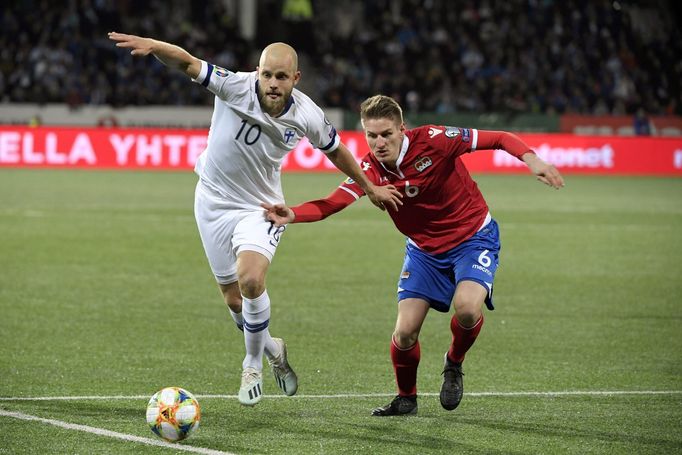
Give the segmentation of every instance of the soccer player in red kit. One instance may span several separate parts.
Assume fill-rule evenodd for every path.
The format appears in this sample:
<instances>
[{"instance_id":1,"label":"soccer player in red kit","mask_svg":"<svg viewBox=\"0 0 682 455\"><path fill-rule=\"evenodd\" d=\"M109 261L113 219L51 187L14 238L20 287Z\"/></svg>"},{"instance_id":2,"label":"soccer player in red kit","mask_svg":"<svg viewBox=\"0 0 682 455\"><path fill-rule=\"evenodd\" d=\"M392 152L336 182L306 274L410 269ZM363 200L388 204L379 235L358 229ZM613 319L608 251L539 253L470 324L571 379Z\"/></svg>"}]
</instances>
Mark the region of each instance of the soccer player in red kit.
<instances>
[{"instance_id":1,"label":"soccer player in red kit","mask_svg":"<svg viewBox=\"0 0 682 455\"><path fill-rule=\"evenodd\" d=\"M373 410L375 416L407 415L417 413L417 369L420 359L419 333L429 309L447 313L454 301L455 313L451 320L452 343L445 354L440 401L445 410L454 410L459 404L463 395L462 366L465 355L478 336L484 321L482 305L493 311L493 283L500 247L498 228L481 193L459 156L480 149L502 149L526 163L530 170L542 182L557 189L564 185L562 177L554 166L543 161L519 138L511 133L431 125L406 130L399 104L390 97L378 95L365 100L361 106L361 120L371 152L364 157L361 167L370 180L377 185L393 184L404 196L399 210L387 210L395 225L407 238L405 259L398 283L398 315L390 349L399 394L388 404ZM327 198L307 202L292 208L280 204L274 205L264 204L267 219L278 225L290 223L318 221L347 207L364 194L360 187L348 178Z\"/></svg>"}]
</instances>

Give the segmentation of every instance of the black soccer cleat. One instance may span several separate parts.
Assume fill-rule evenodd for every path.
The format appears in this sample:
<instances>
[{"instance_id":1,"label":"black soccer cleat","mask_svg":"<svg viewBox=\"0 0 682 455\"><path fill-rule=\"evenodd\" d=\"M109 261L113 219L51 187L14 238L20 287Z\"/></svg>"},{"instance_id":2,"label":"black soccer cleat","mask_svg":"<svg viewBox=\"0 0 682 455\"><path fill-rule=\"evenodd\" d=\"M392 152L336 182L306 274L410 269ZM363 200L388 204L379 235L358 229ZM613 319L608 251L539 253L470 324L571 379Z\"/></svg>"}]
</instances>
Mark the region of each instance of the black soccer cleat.
<instances>
[{"instance_id":1,"label":"black soccer cleat","mask_svg":"<svg viewBox=\"0 0 682 455\"><path fill-rule=\"evenodd\" d=\"M440 401L443 408L447 410L454 410L460 404L463 394L463 384L461 363L456 363L451 361L446 352L445 357L443 375L443 381L440 393Z\"/></svg>"},{"instance_id":2,"label":"black soccer cleat","mask_svg":"<svg viewBox=\"0 0 682 455\"><path fill-rule=\"evenodd\" d=\"M377 408L372 411L372 416L389 416L412 415L417 414L418 405L416 396L400 396L398 395L388 404L382 407Z\"/></svg>"}]
</instances>

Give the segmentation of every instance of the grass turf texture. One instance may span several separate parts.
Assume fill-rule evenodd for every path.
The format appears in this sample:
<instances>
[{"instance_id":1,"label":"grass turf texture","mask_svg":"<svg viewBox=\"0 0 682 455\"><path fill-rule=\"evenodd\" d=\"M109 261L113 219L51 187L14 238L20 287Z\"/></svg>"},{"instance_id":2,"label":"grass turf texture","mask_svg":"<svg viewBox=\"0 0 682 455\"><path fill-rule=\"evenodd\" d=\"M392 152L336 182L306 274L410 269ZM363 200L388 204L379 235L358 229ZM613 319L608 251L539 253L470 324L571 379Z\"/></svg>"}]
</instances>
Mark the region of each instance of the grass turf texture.
<instances>
[{"instance_id":1,"label":"grass turf texture","mask_svg":"<svg viewBox=\"0 0 682 455\"><path fill-rule=\"evenodd\" d=\"M682 280L682 179L568 177L566 189L556 192L525 176L475 176L501 228L503 248L495 286L496 311L486 313L486 323L465 364L465 396L460 408L450 413L441 409L436 395L421 396L418 417L381 419L368 416L371 408L389 402L390 396L333 398L308 397L333 394L392 394L395 389L388 349L396 312L395 287L402 260L404 240L387 217L364 200L322 223L290 225L268 274L268 289L273 302L270 332L287 340L292 365L299 375L302 398L265 398L254 410L240 407L235 398L199 398L203 413L200 431L183 444L242 454L246 453L682 453ZM192 214L194 175L190 173L22 170L0 169L0 397L105 395L150 396L163 386L178 385L196 394L237 394L244 344L222 303L201 248ZM173 451L1 416L0 453L168 453ZM147 398L61 401L0 401L0 409L152 438L143 417ZM432 311L423 327L419 392L438 392L443 353L449 344L448 316ZM285 174L284 187L289 204L325 195L341 181L340 175ZM663 395L466 396L478 392L616 391L678 391ZM265 394L279 394L274 382L266 372Z\"/></svg>"}]
</instances>

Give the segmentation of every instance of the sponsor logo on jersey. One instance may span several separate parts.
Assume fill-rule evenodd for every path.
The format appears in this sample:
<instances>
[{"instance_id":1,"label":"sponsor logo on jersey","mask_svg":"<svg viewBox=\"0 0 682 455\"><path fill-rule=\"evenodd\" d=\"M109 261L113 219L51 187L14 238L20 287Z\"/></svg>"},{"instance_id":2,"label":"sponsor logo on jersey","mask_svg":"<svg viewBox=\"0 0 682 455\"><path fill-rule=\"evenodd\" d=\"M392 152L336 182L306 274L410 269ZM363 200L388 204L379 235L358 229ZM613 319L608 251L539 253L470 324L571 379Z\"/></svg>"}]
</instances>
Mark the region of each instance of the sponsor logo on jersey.
<instances>
[{"instance_id":1,"label":"sponsor logo on jersey","mask_svg":"<svg viewBox=\"0 0 682 455\"><path fill-rule=\"evenodd\" d=\"M414 166L418 172L422 172L423 171L427 168L432 165L432 160L428 157L424 157L419 159L419 160L415 162Z\"/></svg>"},{"instance_id":2,"label":"sponsor logo on jersey","mask_svg":"<svg viewBox=\"0 0 682 455\"><path fill-rule=\"evenodd\" d=\"M223 68L218 66L214 66L214 72L217 76L222 77L226 77L229 75L229 71Z\"/></svg>"},{"instance_id":3,"label":"sponsor logo on jersey","mask_svg":"<svg viewBox=\"0 0 682 455\"><path fill-rule=\"evenodd\" d=\"M295 137L295 130L292 128L287 128L285 131L284 135L285 143L289 144L289 141Z\"/></svg>"},{"instance_id":4,"label":"sponsor logo on jersey","mask_svg":"<svg viewBox=\"0 0 682 455\"><path fill-rule=\"evenodd\" d=\"M460 130L462 135L462 141L465 142L469 142L470 140L470 130L465 128L464 128Z\"/></svg>"},{"instance_id":5,"label":"sponsor logo on jersey","mask_svg":"<svg viewBox=\"0 0 682 455\"><path fill-rule=\"evenodd\" d=\"M446 127L445 132L445 136L449 138L455 138L458 134L459 136L460 132L459 128L455 127Z\"/></svg>"},{"instance_id":6,"label":"sponsor logo on jersey","mask_svg":"<svg viewBox=\"0 0 682 455\"><path fill-rule=\"evenodd\" d=\"M438 135L439 134L443 133L443 130L439 128L431 127L430 127L428 131L430 138L432 138Z\"/></svg>"},{"instance_id":7,"label":"sponsor logo on jersey","mask_svg":"<svg viewBox=\"0 0 682 455\"><path fill-rule=\"evenodd\" d=\"M367 171L371 166L370 162L364 161L361 163L361 167L363 171Z\"/></svg>"}]
</instances>

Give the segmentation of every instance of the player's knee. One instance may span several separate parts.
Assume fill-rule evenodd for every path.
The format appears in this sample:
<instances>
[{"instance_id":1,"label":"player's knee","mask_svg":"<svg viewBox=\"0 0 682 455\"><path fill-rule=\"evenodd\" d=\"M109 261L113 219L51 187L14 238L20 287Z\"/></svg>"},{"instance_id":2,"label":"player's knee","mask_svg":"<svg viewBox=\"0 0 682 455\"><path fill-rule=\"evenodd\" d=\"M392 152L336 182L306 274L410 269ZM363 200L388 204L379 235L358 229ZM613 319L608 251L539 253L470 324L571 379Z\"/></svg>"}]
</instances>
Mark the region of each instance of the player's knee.
<instances>
[{"instance_id":1,"label":"player's knee","mask_svg":"<svg viewBox=\"0 0 682 455\"><path fill-rule=\"evenodd\" d=\"M473 327L478 321L480 319L481 313L479 310L478 312L456 313L457 319L461 326L466 328Z\"/></svg>"},{"instance_id":2,"label":"player's knee","mask_svg":"<svg viewBox=\"0 0 682 455\"><path fill-rule=\"evenodd\" d=\"M395 343L398 348L402 349L406 349L412 346L417 342L418 336L418 332L410 332L396 329L393 334L393 338Z\"/></svg>"},{"instance_id":3,"label":"player's knee","mask_svg":"<svg viewBox=\"0 0 682 455\"><path fill-rule=\"evenodd\" d=\"M461 326L466 327L470 327L476 324L481 314L481 305L477 302L472 301L470 302L457 302L460 304L456 306L455 315Z\"/></svg>"},{"instance_id":4,"label":"player's knee","mask_svg":"<svg viewBox=\"0 0 682 455\"><path fill-rule=\"evenodd\" d=\"M465 296L457 296L455 303L455 315L460 324L464 327L473 327L480 318L482 314L481 308L484 303L481 299L473 296L469 297Z\"/></svg>"},{"instance_id":5,"label":"player's knee","mask_svg":"<svg viewBox=\"0 0 682 455\"><path fill-rule=\"evenodd\" d=\"M257 273L246 272L240 275L239 280L239 286L241 293L244 297L252 299L260 296L265 290L265 280L263 274Z\"/></svg>"},{"instance_id":6,"label":"player's knee","mask_svg":"<svg viewBox=\"0 0 682 455\"><path fill-rule=\"evenodd\" d=\"M473 327L478 321L482 315L481 306L477 304L476 305L464 306L457 309L455 315L459 323L463 327Z\"/></svg>"}]
</instances>

